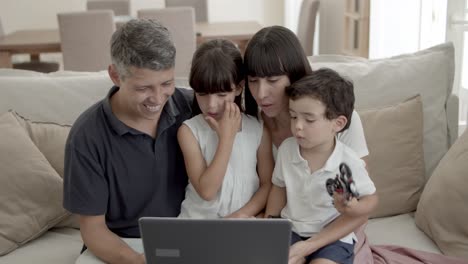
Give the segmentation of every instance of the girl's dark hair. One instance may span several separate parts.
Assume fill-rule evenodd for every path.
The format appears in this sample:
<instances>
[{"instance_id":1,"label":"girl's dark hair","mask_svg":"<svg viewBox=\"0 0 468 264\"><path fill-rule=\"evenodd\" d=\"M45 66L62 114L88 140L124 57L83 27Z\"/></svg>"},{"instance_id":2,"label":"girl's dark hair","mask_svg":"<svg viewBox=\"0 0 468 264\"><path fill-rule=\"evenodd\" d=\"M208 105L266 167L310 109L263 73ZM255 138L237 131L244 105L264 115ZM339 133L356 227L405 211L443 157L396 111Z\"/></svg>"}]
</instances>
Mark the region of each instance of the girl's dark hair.
<instances>
[{"instance_id":1,"label":"girl's dark hair","mask_svg":"<svg viewBox=\"0 0 468 264\"><path fill-rule=\"evenodd\" d=\"M286 95L292 100L297 100L304 97L311 97L322 102L325 106L325 111L324 115L326 119L330 120L342 115L347 118L347 123L339 133L349 128L354 107L355 99L353 82L343 77L334 70L326 68L322 68L306 76L286 87Z\"/></svg>"},{"instance_id":2,"label":"girl's dark hair","mask_svg":"<svg viewBox=\"0 0 468 264\"><path fill-rule=\"evenodd\" d=\"M248 76L257 77L265 77L283 75L287 75L291 84L313 71L312 70L306 55L296 35L290 30L281 26L272 26L266 27L257 32L249 42L244 55L244 62ZM246 102L251 100L255 101L248 88L248 82L246 82L246 93L245 97Z\"/></svg>"},{"instance_id":3,"label":"girl's dark hair","mask_svg":"<svg viewBox=\"0 0 468 264\"><path fill-rule=\"evenodd\" d=\"M245 67L243 63L242 56L238 48L230 41L222 39L216 39L204 43L197 49L193 56L189 79L189 83L192 89L197 93L204 93L211 94L215 93L232 92L233 90L232 83L237 87L245 78ZM257 116L257 105L246 105L243 107L241 94L235 98L235 102L242 111L253 116ZM202 113L194 95L192 110L192 116Z\"/></svg>"}]
</instances>

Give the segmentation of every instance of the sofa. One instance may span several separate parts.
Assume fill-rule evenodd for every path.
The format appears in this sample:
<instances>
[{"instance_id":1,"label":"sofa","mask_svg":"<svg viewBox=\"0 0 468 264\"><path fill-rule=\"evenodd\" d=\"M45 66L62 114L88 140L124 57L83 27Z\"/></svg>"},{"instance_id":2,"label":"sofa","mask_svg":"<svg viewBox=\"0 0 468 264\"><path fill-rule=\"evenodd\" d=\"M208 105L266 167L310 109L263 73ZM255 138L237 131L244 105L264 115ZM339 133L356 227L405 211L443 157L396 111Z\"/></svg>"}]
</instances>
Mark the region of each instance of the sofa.
<instances>
[{"instance_id":1,"label":"sofa","mask_svg":"<svg viewBox=\"0 0 468 264\"><path fill-rule=\"evenodd\" d=\"M467 200L468 196L463 185L467 186L468 135L458 136L458 97L452 93L454 70L454 47L448 43L414 53L378 60L372 60L334 55L308 57L313 69L329 66L352 80L355 85L356 109L360 114L370 152L368 164L370 175L376 184L380 200L377 210L372 214L365 230L370 243L395 245L468 259L468 229L464 223L468 216ZM47 74L20 70L0 69L0 199L0 264L11 263L74 263L79 255L82 243L76 218L62 208L62 188L64 144L70 127L81 112L105 96L112 84L106 72L58 72ZM188 87L186 80L176 80L177 86Z\"/></svg>"}]
</instances>

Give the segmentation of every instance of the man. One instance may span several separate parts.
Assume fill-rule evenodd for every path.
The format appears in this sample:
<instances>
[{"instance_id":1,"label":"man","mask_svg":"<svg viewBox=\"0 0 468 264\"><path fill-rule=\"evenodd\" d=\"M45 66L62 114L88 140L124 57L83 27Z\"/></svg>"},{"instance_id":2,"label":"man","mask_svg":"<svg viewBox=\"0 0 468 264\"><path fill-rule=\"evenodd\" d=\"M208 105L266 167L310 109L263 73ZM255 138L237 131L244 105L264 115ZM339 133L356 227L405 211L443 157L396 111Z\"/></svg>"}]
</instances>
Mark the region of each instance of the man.
<instances>
[{"instance_id":1,"label":"man","mask_svg":"<svg viewBox=\"0 0 468 264\"><path fill-rule=\"evenodd\" d=\"M144 256L131 249L120 237L140 237L138 219L143 216L153 216L174 217L179 214L187 180L183 157L177 142L177 130L184 120L190 117L191 92L175 88L174 79L174 65L176 51L169 32L163 25L151 20L131 20L116 31L111 38L111 51L112 63L107 70L115 86L110 89L106 98L86 110L75 122L68 137L65 152L64 207L73 213L79 215L80 229L85 246L97 257L108 263L145 263Z\"/></svg>"}]
</instances>

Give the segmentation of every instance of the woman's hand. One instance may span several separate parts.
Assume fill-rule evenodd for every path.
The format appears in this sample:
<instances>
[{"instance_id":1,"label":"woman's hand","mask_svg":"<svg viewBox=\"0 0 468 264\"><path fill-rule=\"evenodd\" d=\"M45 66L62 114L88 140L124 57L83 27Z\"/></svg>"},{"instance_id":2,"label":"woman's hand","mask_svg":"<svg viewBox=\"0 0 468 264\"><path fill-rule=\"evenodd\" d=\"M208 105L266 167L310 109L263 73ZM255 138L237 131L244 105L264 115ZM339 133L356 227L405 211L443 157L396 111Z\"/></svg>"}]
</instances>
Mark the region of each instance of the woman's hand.
<instances>
[{"instance_id":1,"label":"woman's hand","mask_svg":"<svg viewBox=\"0 0 468 264\"><path fill-rule=\"evenodd\" d=\"M305 257L310 254L308 254L310 247L309 243L305 241L299 241L291 246L289 252L289 257L288 264L300 264L305 263Z\"/></svg>"}]
</instances>

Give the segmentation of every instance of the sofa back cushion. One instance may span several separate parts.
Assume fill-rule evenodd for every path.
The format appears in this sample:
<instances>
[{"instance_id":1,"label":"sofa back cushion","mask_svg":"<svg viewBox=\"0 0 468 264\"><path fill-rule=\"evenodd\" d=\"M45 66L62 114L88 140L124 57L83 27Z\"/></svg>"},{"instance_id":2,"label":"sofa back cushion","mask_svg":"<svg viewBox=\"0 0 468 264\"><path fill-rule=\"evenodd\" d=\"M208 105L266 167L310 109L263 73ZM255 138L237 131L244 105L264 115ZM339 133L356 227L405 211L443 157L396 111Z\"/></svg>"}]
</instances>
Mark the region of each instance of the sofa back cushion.
<instances>
[{"instance_id":1,"label":"sofa back cushion","mask_svg":"<svg viewBox=\"0 0 468 264\"><path fill-rule=\"evenodd\" d=\"M425 173L423 151L423 127L422 104L420 95L405 102L390 107L361 111L360 114L370 154L368 158L368 166L369 174L376 187L379 198L378 208L372 213L370 217L380 217L411 212L415 210L425 183Z\"/></svg>"},{"instance_id":2,"label":"sofa back cushion","mask_svg":"<svg viewBox=\"0 0 468 264\"><path fill-rule=\"evenodd\" d=\"M44 156L31 140L12 112L8 112L0 115L0 198L1 202L0 207L0 256L8 253L31 240L39 236L68 216L69 214L62 206L62 179L52 167Z\"/></svg>"},{"instance_id":3,"label":"sofa back cushion","mask_svg":"<svg viewBox=\"0 0 468 264\"><path fill-rule=\"evenodd\" d=\"M468 259L468 226L466 222L468 218L468 207L467 205L468 197L468 130L467 129L456 141L441 161L426 185L419 202L415 216L416 225L424 231L439 247L444 254L452 256L462 257Z\"/></svg>"},{"instance_id":4,"label":"sofa back cushion","mask_svg":"<svg viewBox=\"0 0 468 264\"><path fill-rule=\"evenodd\" d=\"M104 97L113 84L112 83L106 72L102 72L82 74L65 73L59 74L53 74L29 75L21 71L15 75L7 76L0 71L0 113L13 109L18 113L28 119L38 122L52 122L62 124L72 124L81 113L89 107Z\"/></svg>"},{"instance_id":5,"label":"sofa back cushion","mask_svg":"<svg viewBox=\"0 0 468 264\"><path fill-rule=\"evenodd\" d=\"M331 68L354 81L356 104L356 110L374 108L384 106L394 105L417 95L421 95L423 107L423 122L424 126L423 143L426 174L426 179L430 176L440 160L446 152L450 143L447 118L446 104L452 89L454 74L454 49L452 44L446 43L411 54L376 60L369 60L354 57L327 55L309 57L313 70L324 67Z\"/></svg>"}]
</instances>

